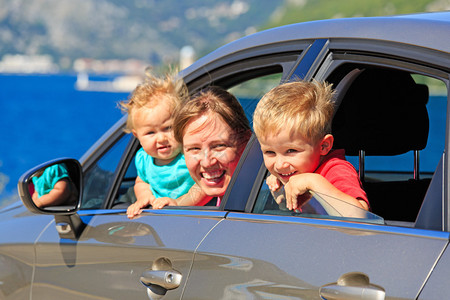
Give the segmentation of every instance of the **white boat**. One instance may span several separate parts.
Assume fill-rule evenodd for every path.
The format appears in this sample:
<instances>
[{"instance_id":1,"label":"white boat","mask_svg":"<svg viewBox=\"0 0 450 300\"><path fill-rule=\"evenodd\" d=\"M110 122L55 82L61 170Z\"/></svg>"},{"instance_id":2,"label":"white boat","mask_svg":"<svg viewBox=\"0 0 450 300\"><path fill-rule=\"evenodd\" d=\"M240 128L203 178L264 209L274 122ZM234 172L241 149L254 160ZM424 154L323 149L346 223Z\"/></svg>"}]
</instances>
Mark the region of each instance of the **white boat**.
<instances>
[{"instance_id":1,"label":"white boat","mask_svg":"<svg viewBox=\"0 0 450 300\"><path fill-rule=\"evenodd\" d=\"M90 80L88 73L84 72L79 72L77 78L75 85L75 89L82 91L89 91L112 92L129 92L133 91L138 84L142 82L142 78L139 76L126 75L117 77L112 80L107 80L103 81L97 80Z\"/></svg>"}]
</instances>

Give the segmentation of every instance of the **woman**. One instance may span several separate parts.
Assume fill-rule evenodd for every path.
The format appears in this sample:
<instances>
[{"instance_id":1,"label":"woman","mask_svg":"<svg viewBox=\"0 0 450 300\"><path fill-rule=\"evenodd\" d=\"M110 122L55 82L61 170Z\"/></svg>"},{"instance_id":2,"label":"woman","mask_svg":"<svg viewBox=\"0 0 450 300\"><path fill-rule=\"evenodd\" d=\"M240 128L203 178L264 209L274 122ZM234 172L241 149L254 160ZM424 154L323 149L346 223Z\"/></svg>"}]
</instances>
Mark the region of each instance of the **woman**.
<instances>
[{"instance_id":1,"label":"woman","mask_svg":"<svg viewBox=\"0 0 450 300\"><path fill-rule=\"evenodd\" d=\"M242 107L236 98L231 94L219 87L208 87L195 95L178 109L175 113L173 125L175 139L182 145L187 167L192 178L208 196L217 197L216 206L220 205L221 198L224 194L243 151L251 135L250 125Z\"/></svg>"}]
</instances>

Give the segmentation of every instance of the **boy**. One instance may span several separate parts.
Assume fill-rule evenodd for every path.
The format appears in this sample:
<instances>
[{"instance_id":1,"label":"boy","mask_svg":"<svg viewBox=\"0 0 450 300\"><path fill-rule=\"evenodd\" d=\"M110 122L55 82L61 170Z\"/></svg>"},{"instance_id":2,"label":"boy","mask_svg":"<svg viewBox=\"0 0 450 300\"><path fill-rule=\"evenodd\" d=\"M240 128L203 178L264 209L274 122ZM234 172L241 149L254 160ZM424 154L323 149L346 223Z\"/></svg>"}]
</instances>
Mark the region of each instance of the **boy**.
<instances>
[{"instance_id":1,"label":"boy","mask_svg":"<svg viewBox=\"0 0 450 300\"><path fill-rule=\"evenodd\" d=\"M136 87L128 101L119 103L123 110L128 112L127 131L132 133L139 141L142 147L136 154L135 162L138 175L135 183L134 190L137 201L128 207L127 212L128 217L132 218L139 214L143 208L151 205L155 209L161 208L166 205L205 205L211 198L203 193L190 176L185 161L184 156L181 152L181 145L174 139L172 127L172 115L175 109L188 95L186 85L180 80L176 80L168 75L164 80L147 73L147 80Z\"/></svg>"},{"instance_id":2,"label":"boy","mask_svg":"<svg viewBox=\"0 0 450 300\"><path fill-rule=\"evenodd\" d=\"M368 211L369 205L366 194L362 188L361 183L353 166L345 160L344 149L336 150L332 149L334 139L331 133L331 123L334 111L333 96L330 85L315 81L311 82L299 81L279 85L265 94L256 107L253 120L255 133L261 145L265 164L271 175L267 180L270 190L275 191L284 185L286 196L286 207L290 210L296 210L301 208L309 198L305 196L311 191L339 199Z\"/></svg>"}]
</instances>

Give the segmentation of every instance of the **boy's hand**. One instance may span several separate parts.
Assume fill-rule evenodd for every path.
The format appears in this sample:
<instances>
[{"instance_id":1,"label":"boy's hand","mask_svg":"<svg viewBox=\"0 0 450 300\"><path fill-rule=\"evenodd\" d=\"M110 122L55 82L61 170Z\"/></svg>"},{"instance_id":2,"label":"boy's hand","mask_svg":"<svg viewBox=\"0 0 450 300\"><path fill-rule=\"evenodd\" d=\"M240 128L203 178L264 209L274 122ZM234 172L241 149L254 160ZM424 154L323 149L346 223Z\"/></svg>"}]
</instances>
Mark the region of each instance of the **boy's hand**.
<instances>
[{"instance_id":1,"label":"boy's hand","mask_svg":"<svg viewBox=\"0 0 450 300\"><path fill-rule=\"evenodd\" d=\"M306 174L301 174L292 176L284 187L285 191L286 201L286 207L290 210L295 210L300 208L311 198L311 194L308 191L310 190L308 182L308 177L309 173L304 173Z\"/></svg>"},{"instance_id":2,"label":"boy's hand","mask_svg":"<svg viewBox=\"0 0 450 300\"><path fill-rule=\"evenodd\" d=\"M153 201L152 206L153 209L160 209L167 205L172 206L177 206L177 202L173 199L168 197L160 197L162 198L157 198Z\"/></svg>"},{"instance_id":3,"label":"boy's hand","mask_svg":"<svg viewBox=\"0 0 450 300\"><path fill-rule=\"evenodd\" d=\"M275 176L271 174L266 178L266 183L271 191L275 192L276 191L281 188L282 185L279 179Z\"/></svg>"}]
</instances>

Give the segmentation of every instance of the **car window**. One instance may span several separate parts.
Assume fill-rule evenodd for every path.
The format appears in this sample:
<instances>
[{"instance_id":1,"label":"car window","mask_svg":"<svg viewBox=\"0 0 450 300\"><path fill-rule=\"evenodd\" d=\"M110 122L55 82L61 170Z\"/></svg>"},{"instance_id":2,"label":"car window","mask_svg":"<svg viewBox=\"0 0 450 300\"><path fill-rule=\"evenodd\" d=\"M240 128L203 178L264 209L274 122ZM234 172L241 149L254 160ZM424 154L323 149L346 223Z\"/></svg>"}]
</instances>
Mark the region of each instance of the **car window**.
<instances>
[{"instance_id":1,"label":"car window","mask_svg":"<svg viewBox=\"0 0 450 300\"><path fill-rule=\"evenodd\" d=\"M227 90L231 93L236 96L239 101L244 109L247 117L252 125L253 113L255 109L258 102L264 94L274 87L280 83L282 75L281 73L278 73L260 77L250 80L244 82L234 86Z\"/></svg>"},{"instance_id":2,"label":"car window","mask_svg":"<svg viewBox=\"0 0 450 300\"><path fill-rule=\"evenodd\" d=\"M443 152L445 141L445 130L447 98L447 92L445 84L439 80L421 75L415 74L410 74L416 83L426 85L429 91L428 100L426 104L429 120L428 142L426 147L420 151L420 172L419 177L424 178L431 178L434 172ZM408 151L407 153L390 156L367 156L365 159L365 171L375 179L379 179L388 177L392 179L410 177L413 175L413 166L414 155L413 151ZM358 168L359 160L358 156L349 156L346 158Z\"/></svg>"},{"instance_id":3,"label":"car window","mask_svg":"<svg viewBox=\"0 0 450 300\"><path fill-rule=\"evenodd\" d=\"M101 208L115 178L115 173L121 159L130 140L131 136L130 134L126 134L121 138L106 152L103 155L94 165L84 172L84 187L81 208L86 209Z\"/></svg>"},{"instance_id":4,"label":"car window","mask_svg":"<svg viewBox=\"0 0 450 300\"><path fill-rule=\"evenodd\" d=\"M429 201L442 201L438 191L429 191L430 184L444 152L446 136L447 88L443 80L439 80L437 74L443 75L440 71L431 71L412 64L409 71L388 66L378 66L343 64L332 72L326 79L337 87L344 81L347 74L357 71L344 91L336 96L339 106L333 120L333 133L335 140L335 147L345 149L346 157L358 170L362 184L368 196L372 212L383 217L386 223L413 227L425 199ZM426 198L427 193L435 196ZM438 211L435 217L440 218Z\"/></svg>"},{"instance_id":5,"label":"car window","mask_svg":"<svg viewBox=\"0 0 450 300\"><path fill-rule=\"evenodd\" d=\"M360 66L360 75L354 80L342 99L333 121L333 132L336 147L345 149L347 158L359 172L361 181L369 199L372 211L386 220L407 226L413 226L418 215L432 178L444 151L446 128L447 90L443 81L410 71ZM429 201L442 201L437 196Z\"/></svg>"},{"instance_id":6,"label":"car window","mask_svg":"<svg viewBox=\"0 0 450 300\"><path fill-rule=\"evenodd\" d=\"M447 92L446 84L435 76L413 71L407 71L391 68L362 65L340 64L333 72L329 72L325 80L332 83L337 92L335 99L337 107L333 121L332 132L334 139L334 149L344 149L348 160L352 163L359 175L363 187L367 194L371 208L371 212L380 218L374 218L387 224L414 227L418 215L424 201L442 201L441 193L427 190L445 150L447 107ZM262 181L252 213L280 214L280 210L264 182ZM330 214L303 214L302 216L318 218L330 218ZM441 218L437 210L435 218ZM289 211L289 215L298 216ZM437 189L442 188L435 184Z\"/></svg>"},{"instance_id":7,"label":"car window","mask_svg":"<svg viewBox=\"0 0 450 300\"><path fill-rule=\"evenodd\" d=\"M383 218L331 196L319 193L314 191L310 191L305 195L307 199L301 208L294 210L289 210L286 206L285 196L283 187L276 191L271 191L266 183L264 182L258 194L256 202L252 212L254 213L276 215L293 216L315 218L322 218L340 220L352 220L360 222L365 222L379 224L384 224Z\"/></svg>"},{"instance_id":8,"label":"car window","mask_svg":"<svg viewBox=\"0 0 450 300\"><path fill-rule=\"evenodd\" d=\"M134 191L134 186L137 175L137 170L135 166L135 155L133 155L129 165L119 187L117 195L115 198L112 208L117 209L122 208L126 208L132 203L136 202L136 197ZM136 151L132 151L132 153L136 153ZM140 143L136 143L137 146Z\"/></svg>"}]
</instances>

